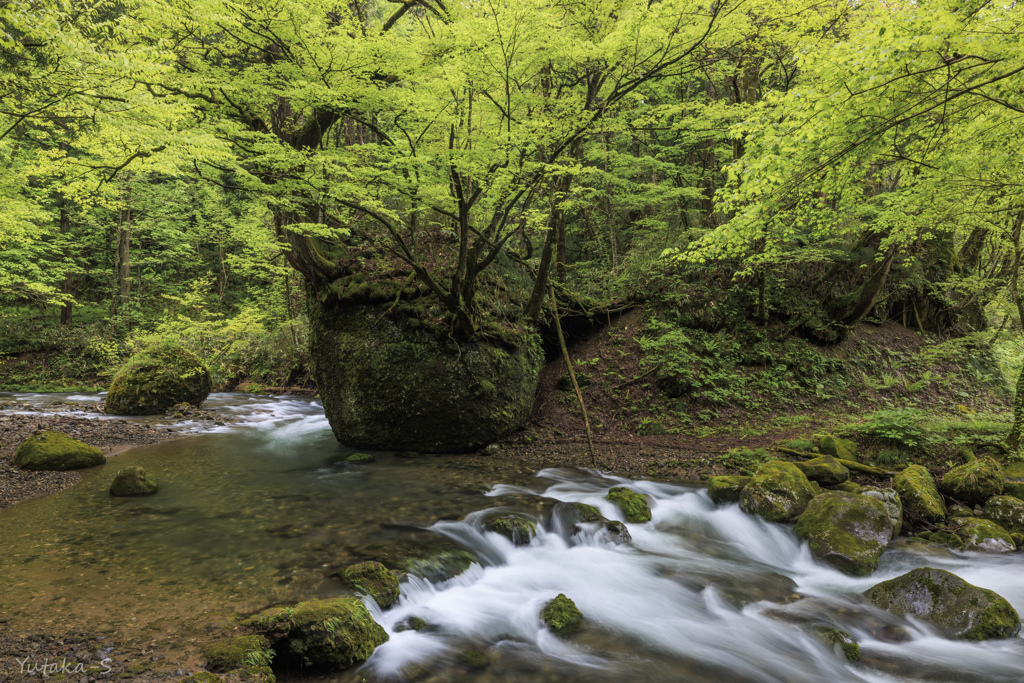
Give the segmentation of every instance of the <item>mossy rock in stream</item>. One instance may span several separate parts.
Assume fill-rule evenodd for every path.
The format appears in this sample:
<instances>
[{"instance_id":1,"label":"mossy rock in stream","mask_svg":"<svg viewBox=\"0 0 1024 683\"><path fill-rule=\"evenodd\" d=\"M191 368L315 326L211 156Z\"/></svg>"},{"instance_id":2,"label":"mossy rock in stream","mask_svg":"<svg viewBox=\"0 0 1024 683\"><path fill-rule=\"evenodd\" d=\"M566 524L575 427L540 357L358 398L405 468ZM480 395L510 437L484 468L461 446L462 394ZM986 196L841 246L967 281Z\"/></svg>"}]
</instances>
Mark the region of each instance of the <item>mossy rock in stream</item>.
<instances>
[{"instance_id":1,"label":"mossy rock in stream","mask_svg":"<svg viewBox=\"0 0 1024 683\"><path fill-rule=\"evenodd\" d=\"M945 505L934 480L928 470L923 466L914 464L909 466L894 476L893 483L893 488L899 495L906 511L933 524L941 523L945 518L947 513Z\"/></svg>"},{"instance_id":2,"label":"mossy rock in stream","mask_svg":"<svg viewBox=\"0 0 1024 683\"><path fill-rule=\"evenodd\" d=\"M355 548L355 554L378 561L386 566L409 573L435 583L447 580L464 572L478 560L472 553L450 540L433 533L420 532L416 537L368 544Z\"/></svg>"},{"instance_id":3,"label":"mossy rock in stream","mask_svg":"<svg viewBox=\"0 0 1024 683\"><path fill-rule=\"evenodd\" d=\"M573 535L579 535L586 528L594 532L595 538L616 544L629 543L632 539L626 526L621 522L605 518L596 507L580 502L567 503L561 502L556 504L552 510L552 516L561 520L565 524L570 526Z\"/></svg>"},{"instance_id":4,"label":"mossy rock in stream","mask_svg":"<svg viewBox=\"0 0 1024 683\"><path fill-rule=\"evenodd\" d=\"M387 608L399 599L400 591L399 581L382 563L374 561L367 561L349 567L338 573L348 582L374 599L381 608Z\"/></svg>"},{"instance_id":5,"label":"mossy rock in stream","mask_svg":"<svg viewBox=\"0 0 1024 683\"><path fill-rule=\"evenodd\" d=\"M953 468L945 474L939 487L942 492L955 499L963 501L972 505L983 505L990 497L1002 494L1004 481L1003 473L999 464L990 458L982 458Z\"/></svg>"},{"instance_id":6,"label":"mossy rock in stream","mask_svg":"<svg viewBox=\"0 0 1024 683\"><path fill-rule=\"evenodd\" d=\"M61 432L49 430L40 430L29 436L19 447L13 459L13 465L26 470L63 471L91 467L104 464L107 460L99 449L76 440Z\"/></svg>"},{"instance_id":7,"label":"mossy rock in stream","mask_svg":"<svg viewBox=\"0 0 1024 683\"><path fill-rule=\"evenodd\" d=\"M632 523L643 523L652 520L652 515L647 498L643 495L625 487L612 487L606 495L606 499L616 504L622 512L627 522Z\"/></svg>"},{"instance_id":8,"label":"mossy rock in stream","mask_svg":"<svg viewBox=\"0 0 1024 683\"><path fill-rule=\"evenodd\" d=\"M1013 638L1019 633L1021 625L1019 616L1007 600L990 590L978 587L945 570L923 567L887 581L883 581L865 592L865 597L875 606L898 615L911 616L930 622L951 638L977 641L998 638Z\"/></svg>"},{"instance_id":9,"label":"mossy rock in stream","mask_svg":"<svg viewBox=\"0 0 1024 683\"><path fill-rule=\"evenodd\" d=\"M561 593L546 604L539 615L548 629L562 637L568 637L577 631L582 623L583 616L573 601Z\"/></svg>"},{"instance_id":10,"label":"mossy rock in stream","mask_svg":"<svg viewBox=\"0 0 1024 683\"><path fill-rule=\"evenodd\" d=\"M505 537L515 545L519 546L528 545L533 537L536 536L536 523L527 517L516 513L491 515L485 518L483 525L486 530L497 533Z\"/></svg>"},{"instance_id":11,"label":"mossy rock in stream","mask_svg":"<svg viewBox=\"0 0 1024 683\"><path fill-rule=\"evenodd\" d=\"M757 515L770 522L788 522L800 515L819 491L795 465L789 462L773 459L760 467L751 481L742 491L740 499L741 509L748 514Z\"/></svg>"},{"instance_id":12,"label":"mossy rock in stream","mask_svg":"<svg viewBox=\"0 0 1024 683\"><path fill-rule=\"evenodd\" d=\"M224 673L240 670L243 680L261 680L273 683L275 678L270 667L274 654L267 639L261 635L247 635L211 643L203 649L203 655L211 671Z\"/></svg>"},{"instance_id":13,"label":"mossy rock in stream","mask_svg":"<svg viewBox=\"0 0 1024 683\"><path fill-rule=\"evenodd\" d=\"M208 370L195 355L181 347L169 345L150 348L136 355L117 371L109 387L104 409L107 414L118 415L147 415L162 414L168 408L181 403L185 403L198 407L206 400L212 389L212 380Z\"/></svg>"},{"instance_id":14,"label":"mossy rock in stream","mask_svg":"<svg viewBox=\"0 0 1024 683\"><path fill-rule=\"evenodd\" d=\"M750 482L753 478L744 476L722 475L709 478L708 483L708 494L712 501L718 504L739 502L742 491Z\"/></svg>"},{"instance_id":15,"label":"mossy rock in stream","mask_svg":"<svg viewBox=\"0 0 1024 683\"><path fill-rule=\"evenodd\" d=\"M1008 531L991 520L969 517L951 519L947 528L964 542L964 550L998 553L1011 552L1016 549L1016 544Z\"/></svg>"},{"instance_id":16,"label":"mossy rock in stream","mask_svg":"<svg viewBox=\"0 0 1024 683\"><path fill-rule=\"evenodd\" d=\"M539 338L534 333L522 334L516 345L477 341L457 341L412 325L403 315L387 313L387 307L340 302L309 296L311 366L329 422L338 441L347 446L381 450L412 450L425 453L458 453L474 451L517 430L529 415L543 362Z\"/></svg>"},{"instance_id":17,"label":"mossy rock in stream","mask_svg":"<svg viewBox=\"0 0 1024 683\"><path fill-rule=\"evenodd\" d=\"M118 471L109 489L109 495L117 497L146 496L155 494L159 488L157 482L151 478L147 477L145 469L139 466L128 466Z\"/></svg>"},{"instance_id":18,"label":"mossy rock in stream","mask_svg":"<svg viewBox=\"0 0 1024 683\"><path fill-rule=\"evenodd\" d=\"M885 507L890 520L892 523L892 538L896 538L902 529L903 517L903 509L902 502L899 495L894 489L872 486L861 486L853 492L855 493L867 496L881 501Z\"/></svg>"},{"instance_id":19,"label":"mossy rock in stream","mask_svg":"<svg viewBox=\"0 0 1024 683\"><path fill-rule=\"evenodd\" d=\"M839 491L829 491L812 499L793 530L798 536L807 540L814 556L851 576L865 576L873 572L877 567L879 559L892 537L892 523L882 501L867 496Z\"/></svg>"},{"instance_id":20,"label":"mossy rock in stream","mask_svg":"<svg viewBox=\"0 0 1024 683\"><path fill-rule=\"evenodd\" d=\"M293 660L305 668L340 670L369 658L377 647L389 639L387 632L375 622L363 602L359 598L347 596L301 602L290 608L271 608L244 620L243 625L265 632L280 657L286 660Z\"/></svg>"},{"instance_id":21,"label":"mossy rock in stream","mask_svg":"<svg viewBox=\"0 0 1024 683\"><path fill-rule=\"evenodd\" d=\"M861 654L859 645L849 633L843 630L831 627L819 627L813 631L820 641L826 645L833 648L836 652L848 661L856 661L860 660Z\"/></svg>"}]
</instances>

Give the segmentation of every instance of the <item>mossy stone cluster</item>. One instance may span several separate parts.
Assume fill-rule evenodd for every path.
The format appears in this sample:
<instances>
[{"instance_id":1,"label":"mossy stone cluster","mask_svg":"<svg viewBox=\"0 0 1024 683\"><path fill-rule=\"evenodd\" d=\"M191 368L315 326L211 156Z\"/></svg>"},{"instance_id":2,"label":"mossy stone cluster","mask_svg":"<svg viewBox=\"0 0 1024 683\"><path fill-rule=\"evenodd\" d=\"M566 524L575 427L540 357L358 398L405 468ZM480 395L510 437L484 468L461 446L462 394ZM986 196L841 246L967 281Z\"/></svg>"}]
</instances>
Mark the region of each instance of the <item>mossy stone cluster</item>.
<instances>
[{"instance_id":1,"label":"mossy stone cluster","mask_svg":"<svg viewBox=\"0 0 1024 683\"><path fill-rule=\"evenodd\" d=\"M752 478L744 476L723 475L711 477L708 481L708 494L712 501L718 504L739 502L742 491L750 482Z\"/></svg>"},{"instance_id":2,"label":"mossy stone cluster","mask_svg":"<svg viewBox=\"0 0 1024 683\"><path fill-rule=\"evenodd\" d=\"M368 659L377 647L389 639L387 632L375 622L363 602L355 597L340 597L301 602L290 608L272 608L243 621L243 625L265 632L279 655L309 668L339 670Z\"/></svg>"},{"instance_id":3,"label":"mossy stone cluster","mask_svg":"<svg viewBox=\"0 0 1024 683\"><path fill-rule=\"evenodd\" d=\"M1003 473L998 463L990 458L981 458L950 469L942 479L940 487L943 493L957 500L963 501L971 505L982 505L993 496L1001 495L1003 491L1004 479Z\"/></svg>"},{"instance_id":4,"label":"mossy stone cluster","mask_svg":"<svg viewBox=\"0 0 1024 683\"><path fill-rule=\"evenodd\" d=\"M458 341L411 324L402 314L389 314L386 306L354 304L327 297L309 296L311 365L329 422L338 441L352 447L385 450L413 450L426 453L471 452L516 430L529 415L543 361L539 338L534 334L523 334L517 345L475 341Z\"/></svg>"},{"instance_id":5,"label":"mossy stone cluster","mask_svg":"<svg viewBox=\"0 0 1024 683\"><path fill-rule=\"evenodd\" d=\"M516 513L509 513L489 516L484 521L483 525L486 530L500 534L517 546L528 545L536 533L536 523L526 516Z\"/></svg>"},{"instance_id":6,"label":"mossy stone cluster","mask_svg":"<svg viewBox=\"0 0 1024 683\"><path fill-rule=\"evenodd\" d=\"M863 576L871 574L877 567L879 559L892 537L892 523L883 503L872 497L838 491L828 491L812 499L795 526L795 533L808 541L812 553L819 559L852 576Z\"/></svg>"},{"instance_id":7,"label":"mossy stone cluster","mask_svg":"<svg viewBox=\"0 0 1024 683\"><path fill-rule=\"evenodd\" d=\"M99 449L74 439L61 432L49 430L40 430L28 437L19 447L13 459L13 464L22 469L29 470L62 471L91 467L104 464L106 459Z\"/></svg>"},{"instance_id":8,"label":"mossy stone cluster","mask_svg":"<svg viewBox=\"0 0 1024 683\"><path fill-rule=\"evenodd\" d=\"M562 637L567 637L576 632L582 623L583 616L573 601L563 594L559 594L557 597L547 603L542 610L540 616L548 629Z\"/></svg>"},{"instance_id":9,"label":"mossy stone cluster","mask_svg":"<svg viewBox=\"0 0 1024 683\"><path fill-rule=\"evenodd\" d=\"M367 561L348 567L341 572L341 576L356 588L373 598L381 608L387 608L398 600L400 593L400 588L398 580L382 563L374 561Z\"/></svg>"},{"instance_id":10,"label":"mossy stone cluster","mask_svg":"<svg viewBox=\"0 0 1024 683\"><path fill-rule=\"evenodd\" d=\"M826 486L835 486L841 484L850 478L850 470L831 455L824 455L807 461L794 463L805 475L810 480Z\"/></svg>"},{"instance_id":11,"label":"mossy stone cluster","mask_svg":"<svg viewBox=\"0 0 1024 683\"><path fill-rule=\"evenodd\" d=\"M109 488L110 496L122 497L143 496L155 494L159 488L157 482L147 476L145 469L139 466L129 466L119 470Z\"/></svg>"},{"instance_id":12,"label":"mossy stone cluster","mask_svg":"<svg viewBox=\"0 0 1024 683\"><path fill-rule=\"evenodd\" d=\"M773 460L761 466L749 484L743 488L740 499L741 509L748 514L755 514L770 522L788 522L802 514L808 504L819 492L818 488L811 483L800 469L790 462Z\"/></svg>"},{"instance_id":13,"label":"mossy stone cluster","mask_svg":"<svg viewBox=\"0 0 1024 683\"><path fill-rule=\"evenodd\" d=\"M948 526L949 531L956 535L963 543L965 550L1001 553L1015 551L1016 544L1009 532L990 520L970 517L952 519ZM933 533L932 541L936 540Z\"/></svg>"},{"instance_id":14,"label":"mossy stone cluster","mask_svg":"<svg viewBox=\"0 0 1024 683\"><path fill-rule=\"evenodd\" d=\"M945 505L934 480L926 468L915 464L907 467L895 475L893 482L893 488L899 495L905 509L909 512L933 524L941 523L945 518L947 513Z\"/></svg>"},{"instance_id":15,"label":"mossy stone cluster","mask_svg":"<svg viewBox=\"0 0 1024 683\"><path fill-rule=\"evenodd\" d=\"M646 497L625 487L612 487L606 495L606 499L616 504L622 512L627 522L632 523L640 523L649 522L653 517Z\"/></svg>"},{"instance_id":16,"label":"mossy stone cluster","mask_svg":"<svg viewBox=\"0 0 1024 683\"><path fill-rule=\"evenodd\" d=\"M978 641L987 639L1015 637L1021 629L1020 618L1009 602L994 592L968 583L956 575L944 570L926 567L913 570L901 576L878 584L865 592L865 597L875 606L898 615L909 615L932 623L952 638Z\"/></svg>"},{"instance_id":17,"label":"mossy stone cluster","mask_svg":"<svg viewBox=\"0 0 1024 683\"><path fill-rule=\"evenodd\" d=\"M203 649L203 655L211 671L223 673L239 671L243 680L260 680L272 683L275 679L270 666L275 653L271 648L268 640L263 635L246 635L211 643Z\"/></svg>"},{"instance_id":18,"label":"mossy stone cluster","mask_svg":"<svg viewBox=\"0 0 1024 683\"><path fill-rule=\"evenodd\" d=\"M169 408L178 404L185 403L198 407L206 400L212 389L212 381L209 371L194 354L179 346L160 346L145 350L134 357L117 371L109 388L104 409L107 414L120 415L148 415L161 414Z\"/></svg>"}]
</instances>

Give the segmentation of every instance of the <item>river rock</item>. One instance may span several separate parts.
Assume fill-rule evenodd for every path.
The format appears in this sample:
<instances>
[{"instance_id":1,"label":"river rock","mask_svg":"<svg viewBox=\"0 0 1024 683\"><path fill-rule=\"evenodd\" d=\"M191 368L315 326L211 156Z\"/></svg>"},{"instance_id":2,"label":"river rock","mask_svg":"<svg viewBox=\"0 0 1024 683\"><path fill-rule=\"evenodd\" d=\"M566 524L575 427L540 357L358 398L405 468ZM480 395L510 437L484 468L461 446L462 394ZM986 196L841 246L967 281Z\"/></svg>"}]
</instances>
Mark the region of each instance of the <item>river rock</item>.
<instances>
[{"instance_id":1,"label":"river rock","mask_svg":"<svg viewBox=\"0 0 1024 683\"><path fill-rule=\"evenodd\" d=\"M606 499L614 503L618 506L629 523L643 523L652 520L652 515L648 502L645 496L625 487L612 487L606 495Z\"/></svg>"},{"instance_id":2,"label":"river rock","mask_svg":"<svg viewBox=\"0 0 1024 683\"><path fill-rule=\"evenodd\" d=\"M946 473L941 482L940 489L948 496L972 505L983 505L990 497L1003 494L1003 474L998 463L989 458L982 458L953 468Z\"/></svg>"},{"instance_id":3,"label":"river rock","mask_svg":"<svg viewBox=\"0 0 1024 683\"><path fill-rule=\"evenodd\" d=\"M136 355L117 371L109 388L104 408L106 414L121 415L151 415L164 413L166 409L180 403L185 403L198 407L208 396L212 388L212 381L209 371L194 354L178 346L160 346L148 349Z\"/></svg>"},{"instance_id":4,"label":"river rock","mask_svg":"<svg viewBox=\"0 0 1024 683\"><path fill-rule=\"evenodd\" d=\"M577 631L583 620L583 616L573 601L560 593L557 597L547 603L542 610L540 616L548 629L560 636L565 637L570 636Z\"/></svg>"},{"instance_id":5,"label":"river rock","mask_svg":"<svg viewBox=\"0 0 1024 683\"><path fill-rule=\"evenodd\" d=\"M849 479L850 475L849 469L838 461L831 455L824 455L807 461L794 463L805 475L808 479L825 486L835 486L841 484Z\"/></svg>"},{"instance_id":6,"label":"river rock","mask_svg":"<svg viewBox=\"0 0 1024 683\"><path fill-rule=\"evenodd\" d=\"M1002 496L994 496L987 501L984 510L984 516L1009 532L1012 536L1017 535L1014 539L1017 546L1021 546L1024 533L1024 501L1012 496L1006 495Z\"/></svg>"},{"instance_id":7,"label":"river rock","mask_svg":"<svg viewBox=\"0 0 1024 683\"><path fill-rule=\"evenodd\" d=\"M947 513L943 500L931 475L925 467L915 464L907 467L895 475L893 482L893 488L899 495L905 510L933 524L941 523L945 518Z\"/></svg>"},{"instance_id":8,"label":"river rock","mask_svg":"<svg viewBox=\"0 0 1024 683\"><path fill-rule=\"evenodd\" d=\"M930 622L952 638L970 640L983 640L995 638L1011 638L1018 634L1021 626L1019 616L1008 601L992 591L969 584L954 574L944 570L926 567L913 570L899 577L878 584L865 592L865 597L876 606L895 614L911 616Z\"/></svg>"},{"instance_id":9,"label":"river rock","mask_svg":"<svg viewBox=\"0 0 1024 683\"><path fill-rule=\"evenodd\" d=\"M824 435L819 441L819 450L823 453L840 459L853 460L857 450L857 446L855 442L832 435Z\"/></svg>"},{"instance_id":10,"label":"river rock","mask_svg":"<svg viewBox=\"0 0 1024 683\"><path fill-rule=\"evenodd\" d=\"M301 602L290 608L273 607L245 620L241 624L265 632L279 654L306 667L339 670L368 659L377 647L389 639L387 632L375 622L360 598L347 596Z\"/></svg>"},{"instance_id":11,"label":"river rock","mask_svg":"<svg viewBox=\"0 0 1024 683\"><path fill-rule=\"evenodd\" d=\"M214 642L203 648L203 653L210 671L225 673L241 669L243 680L273 680L270 664L274 656L268 640L263 635L248 635Z\"/></svg>"},{"instance_id":12,"label":"river rock","mask_svg":"<svg viewBox=\"0 0 1024 683\"><path fill-rule=\"evenodd\" d=\"M892 522L883 502L872 497L838 491L828 491L814 498L799 519L794 530L797 535L807 540L812 553L819 559L852 576L865 576L873 572L877 567L879 559L892 537Z\"/></svg>"},{"instance_id":13,"label":"river rock","mask_svg":"<svg viewBox=\"0 0 1024 683\"><path fill-rule=\"evenodd\" d=\"M859 645L854 639L851 634L843 630L831 627L819 627L812 632L827 646L831 647L835 650L837 654L849 661L858 661L861 655Z\"/></svg>"},{"instance_id":14,"label":"river rock","mask_svg":"<svg viewBox=\"0 0 1024 683\"><path fill-rule=\"evenodd\" d=\"M348 582L374 599L381 608L387 608L397 601L400 594L400 588L398 580L382 563L374 561L367 561L346 568L339 574Z\"/></svg>"},{"instance_id":15,"label":"river rock","mask_svg":"<svg viewBox=\"0 0 1024 683\"><path fill-rule=\"evenodd\" d=\"M388 311L389 305L361 305L327 296L309 296L311 370L318 387L328 421L338 441L350 447L383 450L414 450L425 453L472 452L517 430L529 415L544 358L538 336L526 333L517 342L462 341L428 331L406 315Z\"/></svg>"},{"instance_id":16,"label":"river rock","mask_svg":"<svg viewBox=\"0 0 1024 683\"><path fill-rule=\"evenodd\" d=\"M752 479L751 477L726 475L727 476L717 476L711 477L708 481L708 494L712 501L718 504L739 502L742 491Z\"/></svg>"},{"instance_id":17,"label":"river rock","mask_svg":"<svg viewBox=\"0 0 1024 683\"><path fill-rule=\"evenodd\" d=\"M762 465L750 482L742 491L739 504L744 512L757 515L770 522L787 522L802 514L808 503L817 493L816 489L803 473L793 464L785 461L774 460Z\"/></svg>"},{"instance_id":18,"label":"river rock","mask_svg":"<svg viewBox=\"0 0 1024 683\"><path fill-rule=\"evenodd\" d=\"M581 533L587 526L593 531L596 538L615 544L629 543L632 539L627 527L621 522L605 518L596 507L580 502L567 503L561 502L556 504L552 510L553 517L560 520L569 527L573 536Z\"/></svg>"},{"instance_id":19,"label":"river rock","mask_svg":"<svg viewBox=\"0 0 1024 683\"><path fill-rule=\"evenodd\" d=\"M536 533L536 523L527 517L517 513L493 515L485 518L483 526L488 531L497 533L505 537L515 545L520 546L528 545Z\"/></svg>"},{"instance_id":20,"label":"river rock","mask_svg":"<svg viewBox=\"0 0 1024 683\"><path fill-rule=\"evenodd\" d=\"M13 464L25 470L61 471L85 468L105 464L106 458L99 449L76 440L61 432L48 430L40 430L28 437L19 447L13 459Z\"/></svg>"},{"instance_id":21,"label":"river rock","mask_svg":"<svg viewBox=\"0 0 1024 683\"><path fill-rule=\"evenodd\" d=\"M142 496L155 494L159 488L156 481L147 477L145 469L138 466L128 466L118 471L109 489L109 495L119 497Z\"/></svg>"},{"instance_id":22,"label":"river rock","mask_svg":"<svg viewBox=\"0 0 1024 683\"><path fill-rule=\"evenodd\" d=\"M902 529L903 517L903 508L900 497L895 490L889 488L885 488L870 486L862 486L855 492L857 493L871 497L881 501L884 505L893 527L892 538L897 537Z\"/></svg>"},{"instance_id":23,"label":"river rock","mask_svg":"<svg viewBox=\"0 0 1024 683\"><path fill-rule=\"evenodd\" d=\"M973 518L954 518L949 525L949 529L963 541L965 550L1002 553L1016 550L1016 545L1010 533L997 524L987 519Z\"/></svg>"}]
</instances>

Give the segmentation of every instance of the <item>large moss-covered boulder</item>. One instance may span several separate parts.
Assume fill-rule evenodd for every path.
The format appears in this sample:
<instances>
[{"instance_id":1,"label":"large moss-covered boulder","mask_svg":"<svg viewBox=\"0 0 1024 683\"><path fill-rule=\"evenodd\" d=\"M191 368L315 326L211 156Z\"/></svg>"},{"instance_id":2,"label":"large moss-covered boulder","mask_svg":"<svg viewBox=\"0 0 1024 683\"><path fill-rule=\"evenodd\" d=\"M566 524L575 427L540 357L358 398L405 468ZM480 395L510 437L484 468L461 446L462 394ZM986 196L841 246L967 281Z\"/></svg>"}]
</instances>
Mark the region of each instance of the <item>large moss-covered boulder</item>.
<instances>
[{"instance_id":1,"label":"large moss-covered boulder","mask_svg":"<svg viewBox=\"0 0 1024 683\"><path fill-rule=\"evenodd\" d=\"M749 484L743 488L740 498L740 506L745 513L757 515L770 522L783 522L790 521L803 513L809 502L818 492L816 488L794 464L779 459L763 464L757 471Z\"/></svg>"},{"instance_id":2,"label":"large moss-covered boulder","mask_svg":"<svg viewBox=\"0 0 1024 683\"><path fill-rule=\"evenodd\" d=\"M606 495L606 499L616 504L622 512L627 522L632 523L643 523L651 520L652 516L648 501L645 496L625 487L612 487Z\"/></svg>"},{"instance_id":3,"label":"large moss-covered boulder","mask_svg":"<svg viewBox=\"0 0 1024 683\"><path fill-rule=\"evenodd\" d=\"M274 676L270 666L274 654L267 639L261 635L246 635L214 642L202 649L209 669L215 672L228 672L240 670L243 680L259 679L273 681Z\"/></svg>"},{"instance_id":4,"label":"large moss-covered boulder","mask_svg":"<svg viewBox=\"0 0 1024 683\"><path fill-rule=\"evenodd\" d=\"M835 486L841 484L850 478L850 470L831 455L824 455L807 461L794 463L806 476L810 480L826 486Z\"/></svg>"},{"instance_id":5,"label":"large moss-covered boulder","mask_svg":"<svg viewBox=\"0 0 1024 683\"><path fill-rule=\"evenodd\" d=\"M949 530L963 541L965 550L1000 553L1001 552L1010 552L1016 550L1016 545L1009 532L997 524L987 519L975 518L956 518L950 521Z\"/></svg>"},{"instance_id":6,"label":"large moss-covered boulder","mask_svg":"<svg viewBox=\"0 0 1024 683\"><path fill-rule=\"evenodd\" d=\"M346 668L369 658L377 647L389 639L387 632L375 622L363 602L355 597L339 597L301 602L290 608L272 608L243 621L243 625L264 631L279 654L306 667L337 670Z\"/></svg>"},{"instance_id":7,"label":"large moss-covered boulder","mask_svg":"<svg viewBox=\"0 0 1024 683\"><path fill-rule=\"evenodd\" d=\"M840 491L828 491L812 499L795 526L795 533L808 541L812 553L819 559L850 575L857 576L870 575L877 567L879 559L892 537L892 523L882 501L868 496Z\"/></svg>"},{"instance_id":8,"label":"large moss-covered boulder","mask_svg":"<svg viewBox=\"0 0 1024 683\"><path fill-rule=\"evenodd\" d=\"M474 451L518 429L530 413L543 359L538 337L526 333L515 343L454 340L446 334L433 334L409 316L388 314L385 306L361 305L309 296L311 365L328 420L337 439L346 446L384 450L413 450L424 453Z\"/></svg>"},{"instance_id":9,"label":"large moss-covered boulder","mask_svg":"<svg viewBox=\"0 0 1024 683\"><path fill-rule=\"evenodd\" d=\"M894 489L871 486L862 486L853 492L863 495L874 498L882 502L892 523L892 538L897 537L902 529L903 517L903 507L900 497Z\"/></svg>"},{"instance_id":10,"label":"large moss-covered boulder","mask_svg":"<svg viewBox=\"0 0 1024 683\"><path fill-rule=\"evenodd\" d=\"M110 495L118 497L144 496L155 494L158 489L157 481L147 477L145 469L139 466L128 466L118 471L109 489Z\"/></svg>"},{"instance_id":11,"label":"large moss-covered boulder","mask_svg":"<svg viewBox=\"0 0 1024 683\"><path fill-rule=\"evenodd\" d=\"M400 589L398 580L382 563L374 561L367 561L346 568L340 574L348 582L374 599L380 607L387 608L399 599Z\"/></svg>"},{"instance_id":12,"label":"large moss-covered boulder","mask_svg":"<svg viewBox=\"0 0 1024 683\"><path fill-rule=\"evenodd\" d=\"M1024 501L1008 495L990 497L983 510L985 518L992 521L1007 531L1012 535L1017 534L1024 534ZM1020 541L1015 540L1017 546L1021 545Z\"/></svg>"},{"instance_id":13,"label":"large moss-covered boulder","mask_svg":"<svg viewBox=\"0 0 1024 683\"><path fill-rule=\"evenodd\" d=\"M136 355L117 371L109 388L104 409L107 414L122 415L150 415L163 413L167 408L183 403L199 407L211 393L212 380L208 370L195 355L179 346L161 346L148 349Z\"/></svg>"},{"instance_id":14,"label":"large moss-covered boulder","mask_svg":"<svg viewBox=\"0 0 1024 683\"><path fill-rule=\"evenodd\" d=\"M739 502L742 491L751 481L752 477L725 475L711 477L708 481L708 494L712 501L719 504L724 503Z\"/></svg>"},{"instance_id":15,"label":"large moss-covered boulder","mask_svg":"<svg viewBox=\"0 0 1024 683\"><path fill-rule=\"evenodd\" d=\"M942 497L939 493L934 480L926 468L916 464L907 467L895 475L893 482L893 488L899 495L906 511L933 524L941 523L945 519L947 511Z\"/></svg>"},{"instance_id":16,"label":"large moss-covered boulder","mask_svg":"<svg viewBox=\"0 0 1024 683\"><path fill-rule=\"evenodd\" d=\"M901 576L878 584L865 592L866 598L877 607L899 615L908 615L930 622L952 638L971 640L1014 637L1020 632L1020 618L1009 602L991 590L977 587L944 570L925 567L913 570Z\"/></svg>"},{"instance_id":17,"label":"large moss-covered boulder","mask_svg":"<svg viewBox=\"0 0 1024 683\"><path fill-rule=\"evenodd\" d=\"M505 537L515 545L519 546L528 545L536 533L536 524L532 519L517 513L493 515L486 517L483 525L485 530L497 533Z\"/></svg>"},{"instance_id":18,"label":"large moss-covered boulder","mask_svg":"<svg viewBox=\"0 0 1024 683\"><path fill-rule=\"evenodd\" d=\"M61 471L85 468L105 464L106 458L99 449L76 440L61 432L48 430L40 430L28 437L19 447L13 459L14 465L27 470Z\"/></svg>"},{"instance_id":19,"label":"large moss-covered boulder","mask_svg":"<svg viewBox=\"0 0 1024 683\"><path fill-rule=\"evenodd\" d=\"M950 469L941 480L940 488L943 493L957 500L963 501L973 505L983 505L990 497L1002 494L1004 479L1002 471L998 463L989 458L982 458Z\"/></svg>"},{"instance_id":20,"label":"large moss-covered boulder","mask_svg":"<svg viewBox=\"0 0 1024 683\"><path fill-rule=\"evenodd\" d=\"M573 601L563 594L559 594L556 598L546 603L540 614L542 620L549 630L563 637L567 637L573 634L578 629L582 622L583 616Z\"/></svg>"}]
</instances>

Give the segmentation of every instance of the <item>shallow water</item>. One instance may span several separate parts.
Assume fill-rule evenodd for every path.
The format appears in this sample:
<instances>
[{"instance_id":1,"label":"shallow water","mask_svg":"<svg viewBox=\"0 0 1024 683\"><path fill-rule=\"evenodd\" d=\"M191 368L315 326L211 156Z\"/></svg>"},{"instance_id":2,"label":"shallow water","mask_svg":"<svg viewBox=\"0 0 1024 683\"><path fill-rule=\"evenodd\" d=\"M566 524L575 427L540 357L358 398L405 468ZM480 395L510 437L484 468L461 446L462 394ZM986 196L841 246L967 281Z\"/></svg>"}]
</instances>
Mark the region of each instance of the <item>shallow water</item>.
<instances>
[{"instance_id":1,"label":"shallow water","mask_svg":"<svg viewBox=\"0 0 1024 683\"><path fill-rule=\"evenodd\" d=\"M873 577L854 580L814 561L786 526L762 523L731 506L715 507L701 489L609 477L593 471L545 470L534 477L511 465L476 456L406 457L379 452L376 462L356 466L342 462L352 451L336 444L317 401L219 393L203 406L240 419L212 433L129 451L102 468L87 471L74 489L0 511L2 610L18 624L70 625L76 619L102 619L113 629L152 628L159 617L175 619L198 611L255 609L275 601L345 593L332 572L386 548L437 535L458 542L479 560L458 577L437 584L411 575L402 580L402 601L384 613L365 599L391 637L359 671L371 680L451 680L457 677L485 681L889 681L1024 681L1024 639L965 644L941 638L925 626L867 608L856 596L875 583L920 566L938 566L1000 594L1024 613L1024 555L933 554L891 548ZM603 496L609 487L626 484L652 499L653 522L629 526L633 542L619 546L591 533L576 534L552 509L554 501L587 502L613 520L622 516ZM540 523L538 537L522 548L482 528L483 510L497 506L531 513ZM587 618L583 630L567 642L545 631L538 616L543 604L561 592L573 599ZM117 466L140 464L160 483L160 493L145 499L111 499L106 490ZM851 632L861 644L863 661L851 665L807 633L815 625L835 626ZM492 664L481 672L466 670L456 656L467 649L486 653ZM424 619L432 629L418 632L398 628L410 615ZM348 680L349 672L314 680ZM282 672L281 680L298 680L296 673Z\"/></svg>"}]
</instances>

